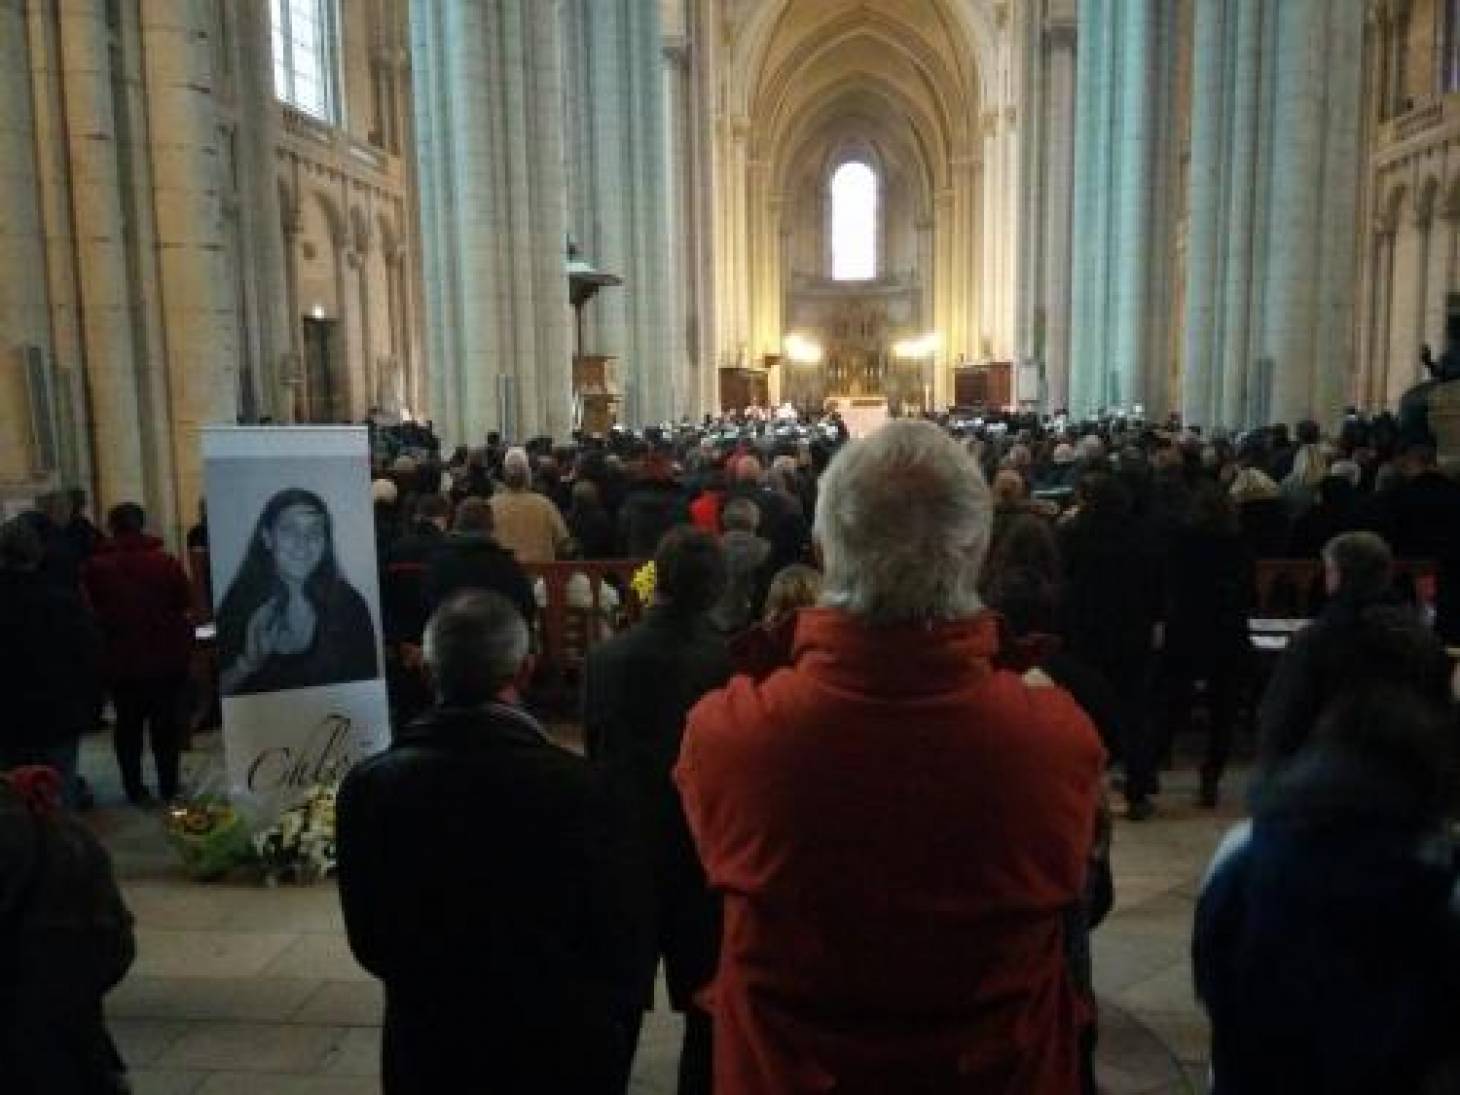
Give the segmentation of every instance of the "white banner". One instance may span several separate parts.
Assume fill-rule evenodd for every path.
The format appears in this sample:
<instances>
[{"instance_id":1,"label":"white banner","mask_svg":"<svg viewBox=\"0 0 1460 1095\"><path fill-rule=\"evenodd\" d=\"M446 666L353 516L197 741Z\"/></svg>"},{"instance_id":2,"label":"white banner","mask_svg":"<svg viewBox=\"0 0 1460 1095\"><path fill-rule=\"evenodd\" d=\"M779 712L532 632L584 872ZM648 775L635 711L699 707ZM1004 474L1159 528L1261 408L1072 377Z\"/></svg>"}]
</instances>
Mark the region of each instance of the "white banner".
<instances>
[{"instance_id":1,"label":"white banner","mask_svg":"<svg viewBox=\"0 0 1460 1095\"><path fill-rule=\"evenodd\" d=\"M354 762L387 746L389 735L367 430L363 427L216 427L203 430L203 454L226 761L231 794L268 818L314 784L339 780Z\"/></svg>"}]
</instances>

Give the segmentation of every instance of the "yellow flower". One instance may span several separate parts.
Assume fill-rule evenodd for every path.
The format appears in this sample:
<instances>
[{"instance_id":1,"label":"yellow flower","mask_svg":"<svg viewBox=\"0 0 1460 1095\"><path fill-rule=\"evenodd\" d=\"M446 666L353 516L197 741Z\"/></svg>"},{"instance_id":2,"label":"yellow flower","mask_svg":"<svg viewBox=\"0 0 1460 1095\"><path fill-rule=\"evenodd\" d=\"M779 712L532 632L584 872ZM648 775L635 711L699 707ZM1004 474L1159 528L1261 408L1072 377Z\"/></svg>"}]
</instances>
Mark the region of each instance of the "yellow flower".
<instances>
[{"instance_id":1,"label":"yellow flower","mask_svg":"<svg viewBox=\"0 0 1460 1095\"><path fill-rule=\"evenodd\" d=\"M641 603L646 606L651 603L657 580L657 574L654 562L651 560L639 568L634 574L631 580L631 584Z\"/></svg>"}]
</instances>

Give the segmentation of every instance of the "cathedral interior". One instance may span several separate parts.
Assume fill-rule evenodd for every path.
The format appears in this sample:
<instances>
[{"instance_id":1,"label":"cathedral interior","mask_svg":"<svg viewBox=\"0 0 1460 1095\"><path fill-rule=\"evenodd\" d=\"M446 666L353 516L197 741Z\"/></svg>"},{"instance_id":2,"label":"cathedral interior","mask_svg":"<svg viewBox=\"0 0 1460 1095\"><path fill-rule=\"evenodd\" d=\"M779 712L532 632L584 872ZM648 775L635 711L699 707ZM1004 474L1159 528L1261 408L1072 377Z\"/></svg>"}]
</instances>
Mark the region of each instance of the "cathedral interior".
<instances>
[{"instance_id":1,"label":"cathedral interior","mask_svg":"<svg viewBox=\"0 0 1460 1095\"><path fill-rule=\"evenodd\" d=\"M139 498L173 531L190 521L199 491L198 430L209 422L357 422L373 410L431 421L449 443L477 443L489 432L564 437L574 428L574 356L616 360L615 419L631 427L698 416L750 400L814 407L833 396L881 395L896 413L943 410L978 398L1013 408L1087 415L1110 409L1225 429L1390 407L1421 375L1421 347L1442 351L1457 280L1456 7L1444 0L846 0L578 0L408 4L402 0L252 0L248 3L6 0L3 18L4 266L11 274L0 302L0 493L22 499L58 485L84 485L102 505ZM564 272L570 243L592 269L622 280L585 306L579 345Z\"/></svg>"},{"instance_id":2,"label":"cathedral interior","mask_svg":"<svg viewBox=\"0 0 1460 1095\"><path fill-rule=\"evenodd\" d=\"M0 518L77 487L97 513L135 501L172 551L180 550L205 494L201 437L212 426L428 422L445 449L678 423L757 408L875 407L891 417L998 411L1175 422L1210 435L1389 411L1425 376L1424 357L1460 352L1460 0L0 0ZM118 809L96 817L138 916L140 960L107 1007L138 1092L348 1092L377 1090L382 992L349 955L331 891L232 892L177 884L150 821ZM1209 1029L1193 995L1188 947L1194 902L1211 849L1244 809L1235 791L1216 813L1176 812L1162 828L1124 832L1113 857L1122 902L1094 944L1094 986L1109 1017L1098 1057L1102 1090L1115 1093L1205 1091ZM678 1032L650 1019L631 1091L671 1091Z\"/></svg>"}]
</instances>

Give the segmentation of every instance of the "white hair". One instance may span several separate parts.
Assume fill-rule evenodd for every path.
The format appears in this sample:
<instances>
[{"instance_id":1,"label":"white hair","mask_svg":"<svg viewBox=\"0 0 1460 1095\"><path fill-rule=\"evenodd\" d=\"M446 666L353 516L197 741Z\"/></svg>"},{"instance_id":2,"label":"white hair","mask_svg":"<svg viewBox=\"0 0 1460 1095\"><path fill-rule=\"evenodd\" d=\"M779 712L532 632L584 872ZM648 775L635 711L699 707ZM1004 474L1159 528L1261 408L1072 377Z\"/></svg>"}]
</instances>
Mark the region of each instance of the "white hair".
<instances>
[{"instance_id":1,"label":"white hair","mask_svg":"<svg viewBox=\"0 0 1460 1095\"><path fill-rule=\"evenodd\" d=\"M815 534L823 555L825 578L821 602L874 624L966 618L982 608L976 587L991 528L991 498L979 467L966 450L932 423L908 420L889 423L868 438L846 445L833 461L822 480L815 518Z\"/></svg>"},{"instance_id":2,"label":"white hair","mask_svg":"<svg viewBox=\"0 0 1460 1095\"><path fill-rule=\"evenodd\" d=\"M521 447L513 447L508 449L504 456L503 463L503 479L510 486L525 487L531 483L531 461L525 449Z\"/></svg>"}]
</instances>

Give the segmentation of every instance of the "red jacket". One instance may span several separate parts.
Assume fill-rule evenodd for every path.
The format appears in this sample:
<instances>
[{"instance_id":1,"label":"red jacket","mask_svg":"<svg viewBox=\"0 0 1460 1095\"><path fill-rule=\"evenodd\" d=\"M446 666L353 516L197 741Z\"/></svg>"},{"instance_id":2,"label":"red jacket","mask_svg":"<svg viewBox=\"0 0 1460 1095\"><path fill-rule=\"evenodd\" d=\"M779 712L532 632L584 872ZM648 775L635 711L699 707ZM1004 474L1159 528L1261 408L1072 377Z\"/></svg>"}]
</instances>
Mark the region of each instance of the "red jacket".
<instances>
[{"instance_id":1,"label":"red jacket","mask_svg":"<svg viewBox=\"0 0 1460 1095\"><path fill-rule=\"evenodd\" d=\"M991 667L999 641L993 615L943 625L872 629L835 610L815 609L798 617L794 665L759 684L740 676L693 709L675 776L708 878L725 895L722 961L709 999L716 1021L715 1087L735 1095L834 1091L847 1095L895 1092L1066 1095L1079 1090L1077 1036L1087 1016L1065 959L1061 911L1080 900L1094 829L1103 752L1092 724L1066 693Z\"/></svg>"},{"instance_id":2,"label":"red jacket","mask_svg":"<svg viewBox=\"0 0 1460 1095\"><path fill-rule=\"evenodd\" d=\"M718 536L722 533L720 516L726 492L711 490L704 490L690 503L689 510L692 524L697 528L712 535Z\"/></svg>"},{"instance_id":3,"label":"red jacket","mask_svg":"<svg viewBox=\"0 0 1460 1095\"><path fill-rule=\"evenodd\" d=\"M162 542L153 536L127 535L103 542L83 569L83 583L104 634L106 652L105 661L108 680L136 680L184 674L188 667L194 632L188 614L191 604L191 588L179 561L162 549Z\"/></svg>"}]
</instances>

